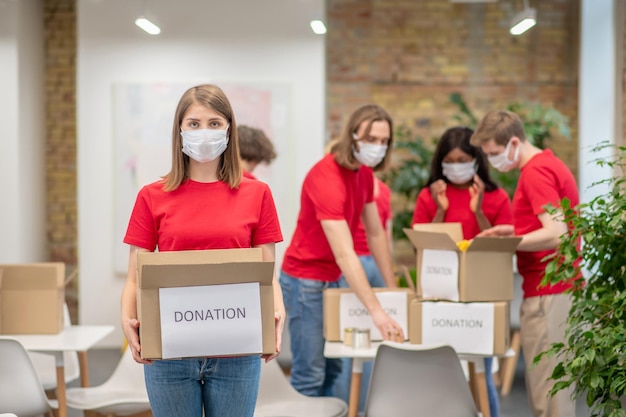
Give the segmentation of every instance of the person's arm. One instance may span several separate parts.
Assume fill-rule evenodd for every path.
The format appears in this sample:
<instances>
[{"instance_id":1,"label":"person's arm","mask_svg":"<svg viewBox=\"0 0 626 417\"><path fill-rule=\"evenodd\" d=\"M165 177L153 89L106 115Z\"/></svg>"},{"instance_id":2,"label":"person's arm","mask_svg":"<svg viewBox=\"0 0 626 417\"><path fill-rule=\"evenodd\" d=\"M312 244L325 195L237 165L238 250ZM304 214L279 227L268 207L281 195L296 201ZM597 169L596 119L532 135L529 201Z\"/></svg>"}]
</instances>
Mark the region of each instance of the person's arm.
<instances>
[{"instance_id":1,"label":"person's arm","mask_svg":"<svg viewBox=\"0 0 626 417\"><path fill-rule=\"evenodd\" d=\"M382 226L376 203L372 202L365 205L361 219L365 229L369 248L371 253L388 288L397 288L398 286L395 276L394 276L388 237Z\"/></svg>"},{"instance_id":2,"label":"person's arm","mask_svg":"<svg viewBox=\"0 0 626 417\"><path fill-rule=\"evenodd\" d=\"M125 285L122 292L121 301L121 321L122 329L128 342L128 347L131 351L134 359L137 363L149 364L153 361L145 360L140 357L141 348L139 340L139 328L140 324L137 318L137 253L148 250L134 246L130 246L128 269Z\"/></svg>"},{"instance_id":3,"label":"person's arm","mask_svg":"<svg viewBox=\"0 0 626 417\"><path fill-rule=\"evenodd\" d=\"M385 340L404 341L404 336L402 328L383 310L370 285L367 279L361 263L354 249L350 228L345 220L322 220L321 224L334 256L336 262L347 281L351 289L369 312L376 326Z\"/></svg>"},{"instance_id":4,"label":"person's arm","mask_svg":"<svg viewBox=\"0 0 626 417\"><path fill-rule=\"evenodd\" d=\"M542 225L542 227L522 236L522 240L516 249L519 251L538 251L555 249L559 245L561 236L567 232L567 227L566 223L562 221L562 215L560 211L556 217L546 212L543 212L537 216Z\"/></svg>"},{"instance_id":5,"label":"person's arm","mask_svg":"<svg viewBox=\"0 0 626 417\"><path fill-rule=\"evenodd\" d=\"M276 277L276 272L274 268L272 285L273 285L275 324L276 338L276 353L272 355L264 355L263 357L267 363L276 357L281 353L282 335L284 327L286 314L282 295L282 291ZM275 261L275 244L273 243L256 246L262 248L262 257L263 261Z\"/></svg>"},{"instance_id":6,"label":"person's arm","mask_svg":"<svg viewBox=\"0 0 626 417\"><path fill-rule=\"evenodd\" d=\"M434 223L439 223L444 222L445 215L447 210L449 206L449 201L446 194L447 184L442 180L437 180L431 184L430 189L432 197L436 204L436 212L431 222Z\"/></svg>"}]
</instances>

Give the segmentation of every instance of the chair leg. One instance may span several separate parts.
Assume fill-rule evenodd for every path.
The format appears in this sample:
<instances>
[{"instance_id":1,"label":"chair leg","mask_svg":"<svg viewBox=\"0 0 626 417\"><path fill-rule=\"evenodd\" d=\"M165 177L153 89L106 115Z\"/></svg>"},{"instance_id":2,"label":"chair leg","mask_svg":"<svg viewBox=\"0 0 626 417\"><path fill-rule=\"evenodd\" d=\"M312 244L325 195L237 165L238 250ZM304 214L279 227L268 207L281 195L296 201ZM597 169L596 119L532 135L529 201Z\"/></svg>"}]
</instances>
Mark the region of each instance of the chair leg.
<instances>
[{"instance_id":1,"label":"chair leg","mask_svg":"<svg viewBox=\"0 0 626 417\"><path fill-rule=\"evenodd\" d=\"M500 371L500 378L502 383L501 390L501 395L505 396L509 394L512 386L516 367L519 357L521 345L520 333L519 330L515 330L512 335L511 340L511 349L515 352L512 357L503 358Z\"/></svg>"}]
</instances>

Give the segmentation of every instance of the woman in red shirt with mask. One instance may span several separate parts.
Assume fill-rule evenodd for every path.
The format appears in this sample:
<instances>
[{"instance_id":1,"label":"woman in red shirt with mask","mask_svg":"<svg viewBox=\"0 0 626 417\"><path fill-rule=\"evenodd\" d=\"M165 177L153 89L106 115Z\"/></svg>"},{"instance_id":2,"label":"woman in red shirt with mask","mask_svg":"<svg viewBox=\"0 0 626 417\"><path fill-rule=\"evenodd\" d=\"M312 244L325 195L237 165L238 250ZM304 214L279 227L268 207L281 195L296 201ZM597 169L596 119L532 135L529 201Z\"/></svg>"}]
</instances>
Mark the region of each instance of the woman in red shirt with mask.
<instances>
[{"instance_id":1,"label":"woman in red shirt with mask","mask_svg":"<svg viewBox=\"0 0 626 417\"><path fill-rule=\"evenodd\" d=\"M431 174L427 184L418 195L414 212L412 224L425 223L458 222L462 225L464 239L470 240L482 231L498 224L512 224L511 202L505 191L497 186L490 177L486 158L480 148L469 144L473 131L466 127L453 127L444 132L434 154L431 164ZM491 417L499 417L499 405L498 396L491 373L493 358L484 358Z\"/></svg>"}]
</instances>

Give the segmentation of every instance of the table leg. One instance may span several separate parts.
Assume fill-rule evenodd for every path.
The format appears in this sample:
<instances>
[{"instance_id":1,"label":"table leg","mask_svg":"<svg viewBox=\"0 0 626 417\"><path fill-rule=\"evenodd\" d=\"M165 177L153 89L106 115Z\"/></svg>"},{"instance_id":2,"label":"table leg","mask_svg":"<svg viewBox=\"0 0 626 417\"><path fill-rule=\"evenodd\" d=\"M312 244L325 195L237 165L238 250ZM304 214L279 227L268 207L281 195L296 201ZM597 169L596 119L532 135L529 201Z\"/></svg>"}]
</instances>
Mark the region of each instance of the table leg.
<instances>
[{"instance_id":1,"label":"table leg","mask_svg":"<svg viewBox=\"0 0 626 417\"><path fill-rule=\"evenodd\" d=\"M83 351L79 351L78 354L80 374L80 381L82 387L89 387L89 375L87 359L87 352Z\"/></svg>"},{"instance_id":2,"label":"table leg","mask_svg":"<svg viewBox=\"0 0 626 417\"><path fill-rule=\"evenodd\" d=\"M360 394L362 373L363 365L363 360L355 358L352 361L352 374L350 387L350 391L348 417L357 417L358 413L359 401Z\"/></svg>"},{"instance_id":3,"label":"table leg","mask_svg":"<svg viewBox=\"0 0 626 417\"><path fill-rule=\"evenodd\" d=\"M482 414L483 417L490 417L490 413L488 396L486 383L486 379L484 371L480 372L476 372L476 367L474 362L468 361L469 381L471 390L477 407Z\"/></svg>"},{"instance_id":4,"label":"table leg","mask_svg":"<svg viewBox=\"0 0 626 417\"><path fill-rule=\"evenodd\" d=\"M67 417L67 411L66 390L65 377L63 356L63 352L55 352L56 365L57 387L56 391L57 395L58 407L58 417Z\"/></svg>"}]
</instances>

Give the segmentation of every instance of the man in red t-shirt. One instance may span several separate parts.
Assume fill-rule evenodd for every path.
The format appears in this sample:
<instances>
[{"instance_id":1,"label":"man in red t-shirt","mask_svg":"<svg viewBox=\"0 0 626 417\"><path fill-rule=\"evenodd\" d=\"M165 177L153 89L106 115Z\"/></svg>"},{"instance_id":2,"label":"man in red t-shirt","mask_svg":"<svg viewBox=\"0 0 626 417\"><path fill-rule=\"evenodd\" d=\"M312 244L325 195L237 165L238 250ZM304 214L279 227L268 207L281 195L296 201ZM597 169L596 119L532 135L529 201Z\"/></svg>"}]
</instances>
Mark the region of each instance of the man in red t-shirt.
<instances>
[{"instance_id":1,"label":"man in red t-shirt","mask_svg":"<svg viewBox=\"0 0 626 417\"><path fill-rule=\"evenodd\" d=\"M548 395L555 382L549 379L558 361L554 358L544 358L535 366L531 366L535 357L549 348L552 343L565 341L566 321L571 304L571 297L565 292L573 285L568 282L545 286L541 284L547 262L542 259L554 252L560 241L560 236L567 232L567 225L557 217L546 212L546 206L551 205L557 207L563 198L568 198L573 206L579 205L579 195L576 182L568 167L549 150L541 150L525 138L522 122L516 114L508 111L492 111L483 118L471 139L472 144L480 146L487 156L492 166L502 172L519 169L520 175L512 203L514 225L500 225L482 232L481 236L521 236L522 240L517 249L517 261L519 273L523 276L524 299L520 311L521 341L526 367L526 385L531 408L535 417L570 417L575 415L575 403L571 398L571 390L562 390L553 397Z\"/></svg>"},{"instance_id":2,"label":"man in red t-shirt","mask_svg":"<svg viewBox=\"0 0 626 417\"><path fill-rule=\"evenodd\" d=\"M259 164L264 163L269 165L277 156L272 142L266 135L263 130L245 125L238 125L239 148L244 177L252 179L257 179L252 172Z\"/></svg>"}]
</instances>

